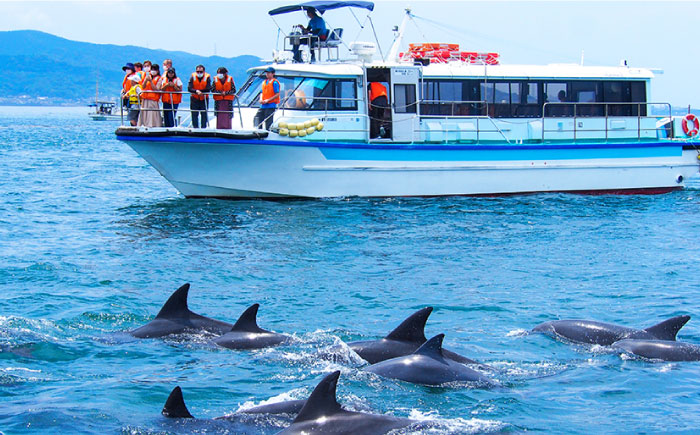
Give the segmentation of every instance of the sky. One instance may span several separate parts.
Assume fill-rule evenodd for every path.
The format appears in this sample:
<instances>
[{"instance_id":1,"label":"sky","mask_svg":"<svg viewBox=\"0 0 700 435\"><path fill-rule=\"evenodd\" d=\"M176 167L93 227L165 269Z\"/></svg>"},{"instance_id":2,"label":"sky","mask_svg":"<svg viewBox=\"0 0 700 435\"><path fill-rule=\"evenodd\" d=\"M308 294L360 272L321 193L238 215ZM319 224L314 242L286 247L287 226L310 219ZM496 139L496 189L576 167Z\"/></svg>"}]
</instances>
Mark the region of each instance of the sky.
<instances>
[{"instance_id":1,"label":"sky","mask_svg":"<svg viewBox=\"0 0 700 435\"><path fill-rule=\"evenodd\" d=\"M402 22L405 8L410 7L416 18L409 23L404 42L442 42L457 43L466 51L500 52L502 63L518 64L581 63L585 65L619 65L624 58L630 66L653 68L662 72L652 82L652 102L669 102L676 106L700 107L700 44L696 36L700 14L700 1L410 1L397 1L376 1L371 17L381 49L386 53L393 39L392 28ZM307 24L305 14L298 12L274 17L275 21L267 14L269 10L299 1L94 1L75 2L26 0L19 2L0 1L0 30L39 30L72 40L184 51L206 56L215 54L230 57L248 54L271 60L273 51L295 24ZM344 28L345 41L376 41L365 9L340 9L327 12L324 17L330 26Z\"/></svg>"}]
</instances>

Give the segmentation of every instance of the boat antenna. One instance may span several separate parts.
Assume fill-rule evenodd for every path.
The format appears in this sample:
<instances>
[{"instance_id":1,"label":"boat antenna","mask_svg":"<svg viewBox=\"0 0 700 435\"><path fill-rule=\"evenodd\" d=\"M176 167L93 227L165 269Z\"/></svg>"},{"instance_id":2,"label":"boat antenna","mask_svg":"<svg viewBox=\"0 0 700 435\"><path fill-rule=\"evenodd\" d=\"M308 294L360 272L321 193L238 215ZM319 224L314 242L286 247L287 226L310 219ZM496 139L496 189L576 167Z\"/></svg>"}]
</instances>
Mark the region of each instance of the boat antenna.
<instances>
[{"instance_id":1,"label":"boat antenna","mask_svg":"<svg viewBox=\"0 0 700 435\"><path fill-rule=\"evenodd\" d=\"M384 56L382 51L380 42L379 42L375 28L373 24L373 22L370 16L368 14L368 19L372 29L375 39L376 43L377 41L377 46L379 50L381 58L384 60Z\"/></svg>"},{"instance_id":2,"label":"boat antenna","mask_svg":"<svg viewBox=\"0 0 700 435\"><path fill-rule=\"evenodd\" d=\"M406 13L395 37L389 52L386 60L390 60L397 61L399 60L398 56L400 47L403 40L405 30L408 20L412 18L411 8L406 8L405 11Z\"/></svg>"},{"instance_id":3,"label":"boat antenna","mask_svg":"<svg viewBox=\"0 0 700 435\"><path fill-rule=\"evenodd\" d=\"M581 56L580 65L583 66L584 64L584 58L585 50L582 50L581 52Z\"/></svg>"}]
</instances>

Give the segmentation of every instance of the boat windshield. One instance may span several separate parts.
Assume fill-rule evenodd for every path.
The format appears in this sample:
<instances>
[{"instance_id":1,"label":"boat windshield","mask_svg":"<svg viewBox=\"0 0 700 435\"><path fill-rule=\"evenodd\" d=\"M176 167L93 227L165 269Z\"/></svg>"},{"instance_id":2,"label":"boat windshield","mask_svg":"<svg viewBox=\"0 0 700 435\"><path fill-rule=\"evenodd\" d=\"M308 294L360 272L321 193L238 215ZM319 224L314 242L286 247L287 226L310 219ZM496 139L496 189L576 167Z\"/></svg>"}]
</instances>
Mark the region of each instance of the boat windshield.
<instances>
[{"instance_id":1,"label":"boat windshield","mask_svg":"<svg viewBox=\"0 0 700 435\"><path fill-rule=\"evenodd\" d=\"M357 110L357 93L354 79L329 79L309 77L290 77L282 75L276 77L280 84L280 108L311 111L318 110ZM263 77L254 72L249 78L239 94L240 105L244 107L259 107L262 88Z\"/></svg>"}]
</instances>

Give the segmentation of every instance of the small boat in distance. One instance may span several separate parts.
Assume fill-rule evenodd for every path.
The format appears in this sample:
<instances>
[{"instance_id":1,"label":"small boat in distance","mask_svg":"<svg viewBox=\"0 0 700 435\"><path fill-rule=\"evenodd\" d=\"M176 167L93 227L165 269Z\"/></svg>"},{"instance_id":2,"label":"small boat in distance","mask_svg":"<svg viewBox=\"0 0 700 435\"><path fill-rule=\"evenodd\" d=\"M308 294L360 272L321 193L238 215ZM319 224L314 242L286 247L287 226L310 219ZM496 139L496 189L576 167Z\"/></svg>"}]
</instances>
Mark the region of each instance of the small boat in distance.
<instances>
[{"instance_id":1,"label":"small boat in distance","mask_svg":"<svg viewBox=\"0 0 700 435\"><path fill-rule=\"evenodd\" d=\"M88 114L93 120L97 121L114 120L118 120L122 119L120 113L120 109L115 102L101 101L95 101L95 103L89 104L88 107L94 107L95 111Z\"/></svg>"},{"instance_id":2,"label":"small boat in distance","mask_svg":"<svg viewBox=\"0 0 700 435\"><path fill-rule=\"evenodd\" d=\"M411 44L401 52L404 30L414 17L408 9L390 50L377 59L377 44L366 42L342 42L343 29L331 28L325 41L296 31L288 34L273 63L249 69L248 80L239 89L234 107L234 129L192 129L186 122L173 128L120 126L116 137L130 146L186 197L261 198L305 197L310 198L358 196L366 197L474 195L496 195L544 192L607 193L663 193L683 188L687 179L699 172L700 123L694 115L673 116L671 104L650 101L652 70L624 65L606 67L563 64L543 65L507 65L496 52L481 53L461 50L458 44L427 43ZM261 87L267 67L275 68L281 99L270 132L255 125L254 118L260 106ZM318 1L279 7L268 12L271 16L314 9L321 14L345 6L373 11L371 1ZM384 89L388 104L379 110L369 102L369 88ZM293 61L292 51L303 43L307 51L301 63ZM349 48L351 59L341 59L339 53L341 43ZM308 50L315 50L316 63Z\"/></svg>"}]
</instances>

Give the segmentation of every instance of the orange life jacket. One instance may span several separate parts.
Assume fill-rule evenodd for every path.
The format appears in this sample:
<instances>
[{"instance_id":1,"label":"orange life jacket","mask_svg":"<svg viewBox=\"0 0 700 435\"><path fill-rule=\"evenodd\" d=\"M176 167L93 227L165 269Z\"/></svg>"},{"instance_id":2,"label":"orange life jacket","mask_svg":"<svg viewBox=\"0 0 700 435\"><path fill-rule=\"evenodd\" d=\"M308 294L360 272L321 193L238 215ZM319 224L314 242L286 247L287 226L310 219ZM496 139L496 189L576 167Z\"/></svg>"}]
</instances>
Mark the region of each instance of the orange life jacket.
<instances>
[{"instance_id":1,"label":"orange life jacket","mask_svg":"<svg viewBox=\"0 0 700 435\"><path fill-rule=\"evenodd\" d=\"M275 95L274 87L274 83L277 82L279 87L279 82L274 77L271 81L265 80L262 84L262 99L267 100ZM279 104L280 100L279 93L278 93L277 97L271 101L264 104L269 104L274 103Z\"/></svg>"},{"instance_id":2,"label":"orange life jacket","mask_svg":"<svg viewBox=\"0 0 700 435\"><path fill-rule=\"evenodd\" d=\"M214 94L213 99L216 101L224 100L228 100L232 101L234 99L234 95L221 95L220 93L224 92L228 92L235 88L235 85L232 76L227 76L223 83L219 80L218 76L214 78L214 91L220 94Z\"/></svg>"},{"instance_id":3,"label":"orange life jacket","mask_svg":"<svg viewBox=\"0 0 700 435\"><path fill-rule=\"evenodd\" d=\"M172 104L180 104L182 100L182 94L178 93L173 92L178 92L173 89L164 89L166 84L174 84L175 81L169 82L167 76L163 76L161 86L162 92L174 91L171 93L165 93L161 94L162 96L162 101L165 103L171 103L171 95L172 97Z\"/></svg>"},{"instance_id":4,"label":"orange life jacket","mask_svg":"<svg viewBox=\"0 0 700 435\"><path fill-rule=\"evenodd\" d=\"M370 101L373 101L377 98L382 96L387 97L387 92L386 87L382 84L378 82L371 82L370 85L370 90L369 94L370 98Z\"/></svg>"},{"instance_id":5,"label":"orange life jacket","mask_svg":"<svg viewBox=\"0 0 700 435\"><path fill-rule=\"evenodd\" d=\"M203 92L206 88L207 82L210 78L210 76L208 73L204 73L204 75L200 80L194 72L191 77L192 77L193 88L196 90L199 90ZM198 100L204 100L208 97L205 95L199 95L192 93L191 98Z\"/></svg>"},{"instance_id":6,"label":"orange life jacket","mask_svg":"<svg viewBox=\"0 0 700 435\"><path fill-rule=\"evenodd\" d=\"M157 90L157 86L159 79L160 81L160 76L151 76L151 82L146 82L144 77L142 88L143 92L141 94L141 98L154 101L160 101L160 94L151 92L145 92L151 90Z\"/></svg>"},{"instance_id":7,"label":"orange life jacket","mask_svg":"<svg viewBox=\"0 0 700 435\"><path fill-rule=\"evenodd\" d=\"M126 93L130 90L130 89L132 85L132 82L128 79L133 73L132 74L128 74L124 77L122 85L125 94Z\"/></svg>"},{"instance_id":8,"label":"orange life jacket","mask_svg":"<svg viewBox=\"0 0 700 435\"><path fill-rule=\"evenodd\" d=\"M144 83L146 78L146 77L150 75L150 71L148 72L142 70L136 74L139 74L139 83L142 87Z\"/></svg>"}]
</instances>

